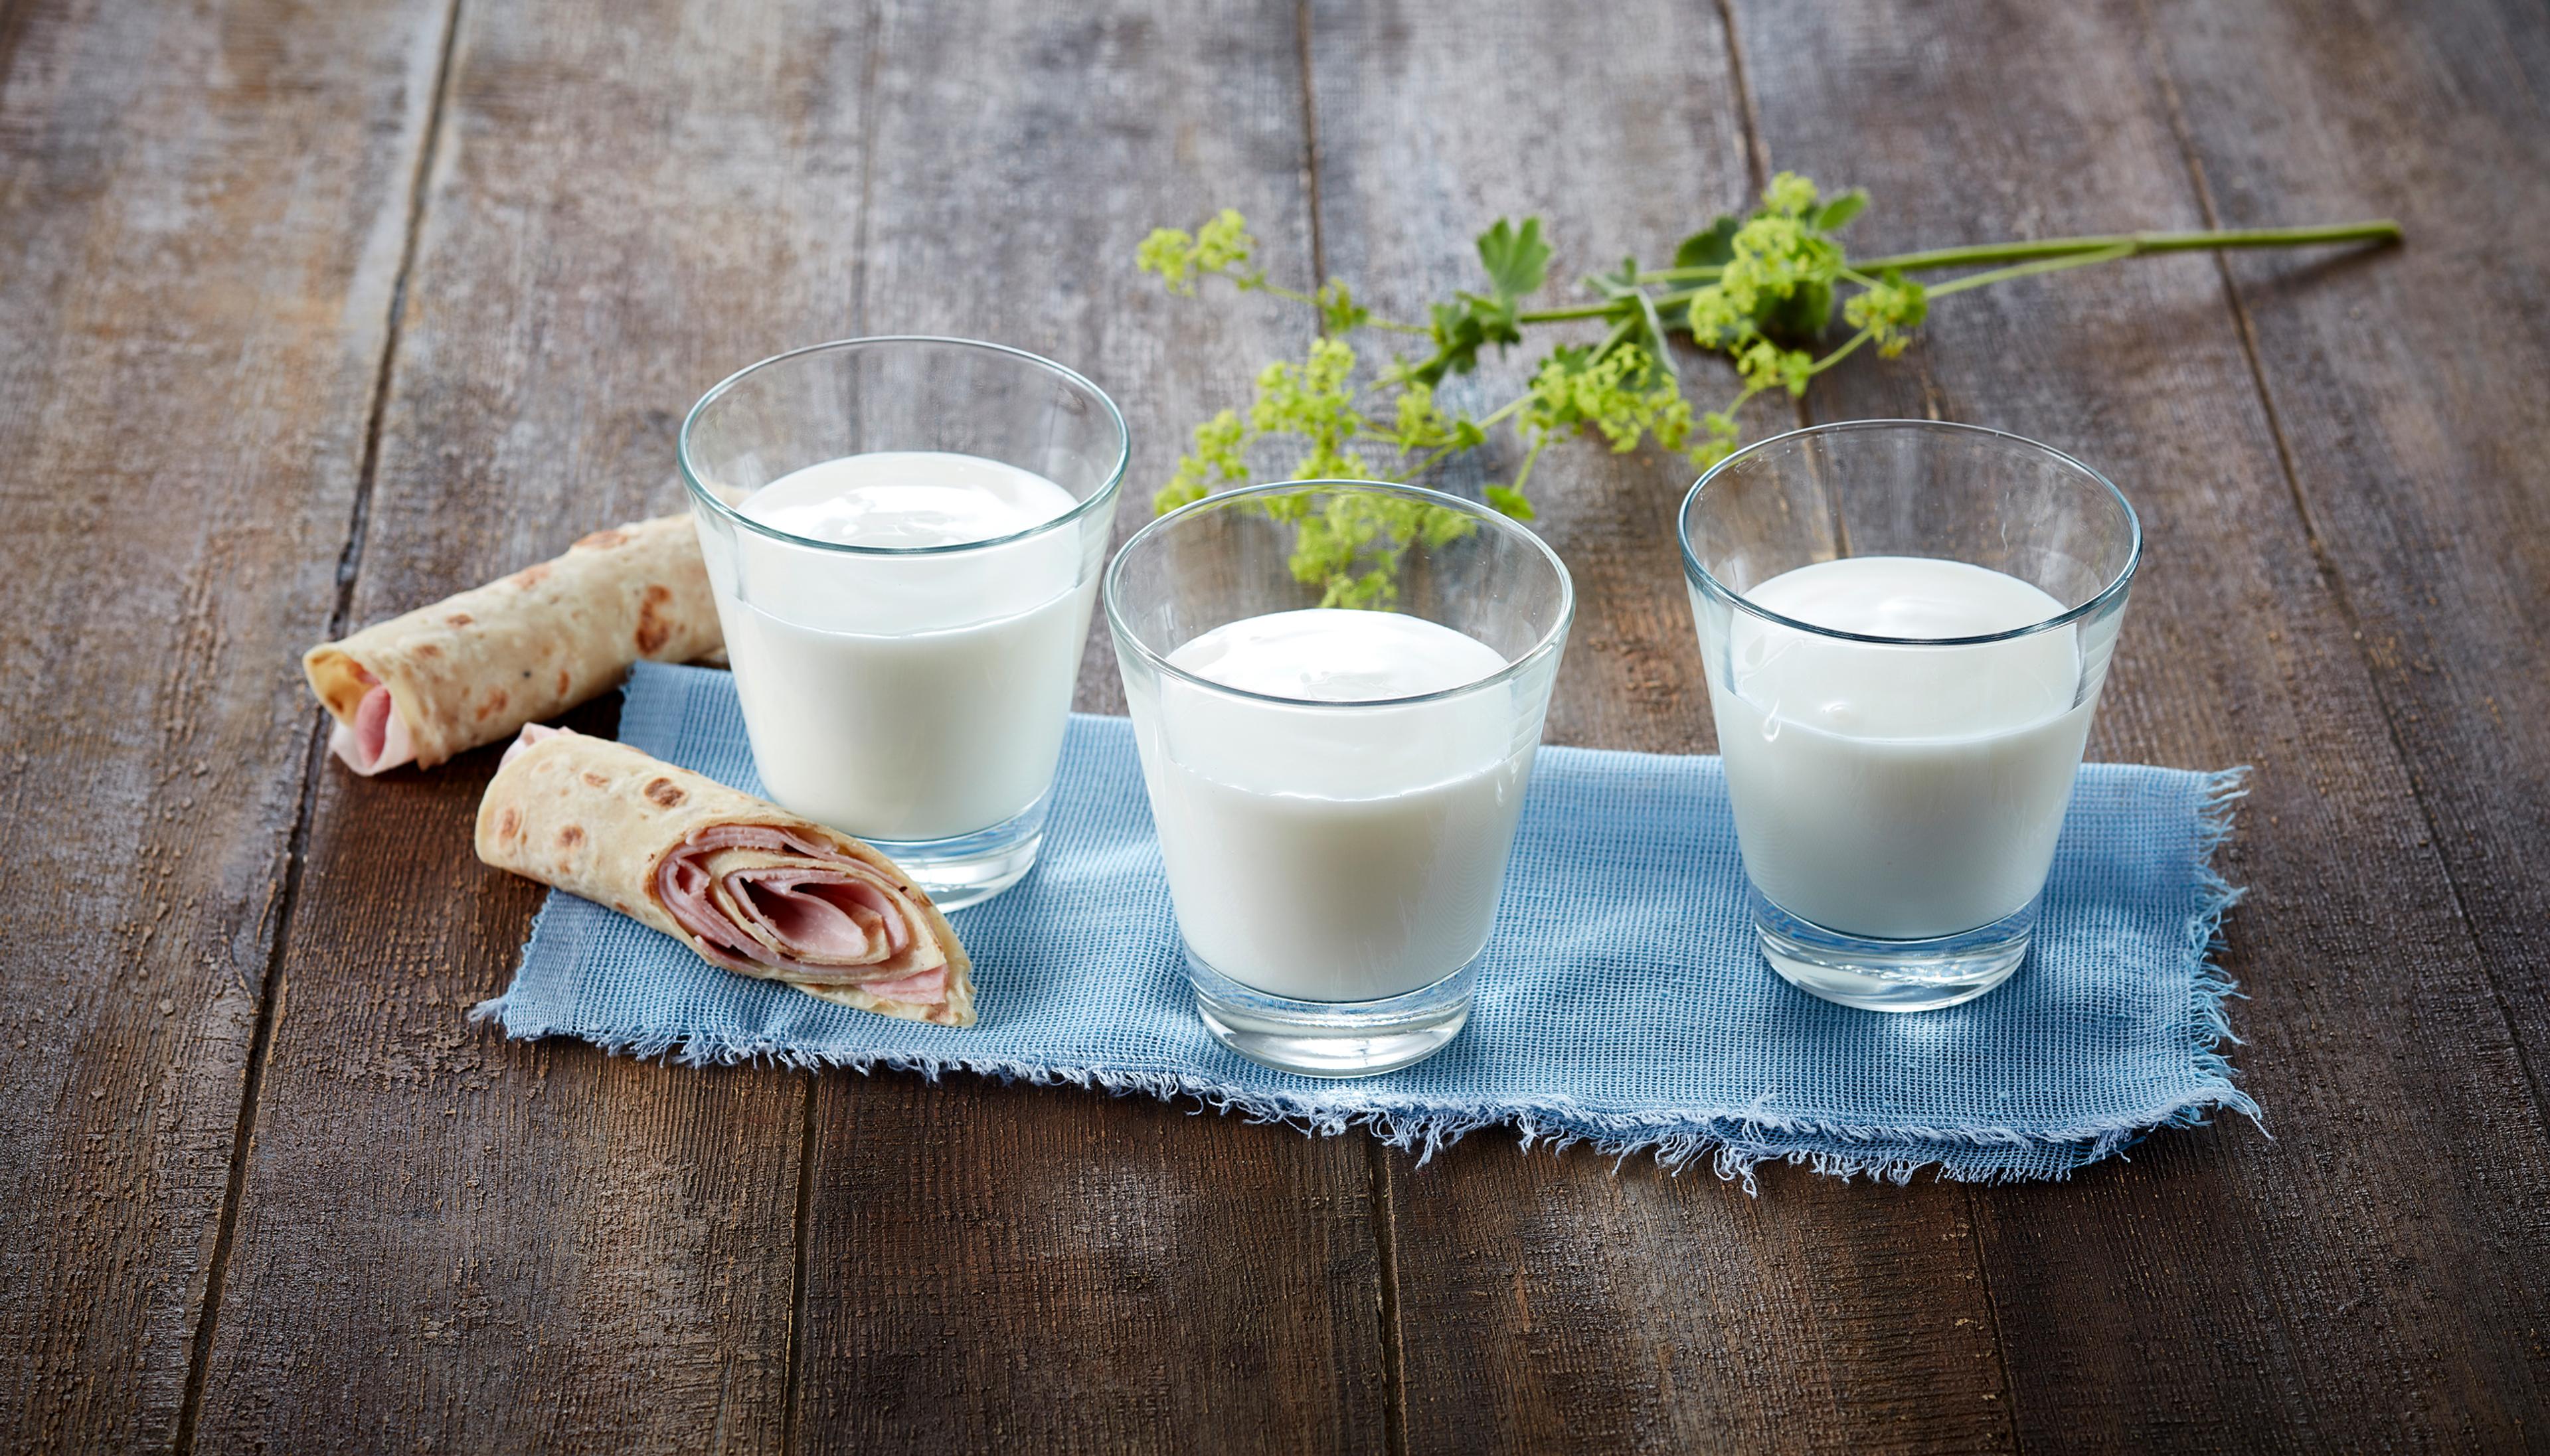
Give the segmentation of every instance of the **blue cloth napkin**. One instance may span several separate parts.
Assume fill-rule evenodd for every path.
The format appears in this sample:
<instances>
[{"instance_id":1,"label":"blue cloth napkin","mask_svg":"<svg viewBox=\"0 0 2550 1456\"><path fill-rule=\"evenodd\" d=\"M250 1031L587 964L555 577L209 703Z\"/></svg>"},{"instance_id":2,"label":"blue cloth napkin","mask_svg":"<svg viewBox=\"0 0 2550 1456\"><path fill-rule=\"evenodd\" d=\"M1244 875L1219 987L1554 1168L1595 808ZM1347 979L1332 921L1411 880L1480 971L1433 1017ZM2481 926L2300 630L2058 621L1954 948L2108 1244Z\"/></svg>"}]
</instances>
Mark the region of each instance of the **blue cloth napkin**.
<instances>
[{"instance_id":1,"label":"blue cloth napkin","mask_svg":"<svg viewBox=\"0 0 2550 1456\"><path fill-rule=\"evenodd\" d=\"M2207 959L2233 892L2208 866L2240 791L2238 771L2209 774L2102 763L2082 769L2029 960L2002 989L1950 1011L1901 1016L1837 1008L1797 991L1771 973L1755 949L1718 760L1545 746L1538 756L1470 1023L1446 1051L1399 1073L1345 1083L1303 1078L1258 1067L1213 1042L1194 1013L1128 723L1077 716L1069 728L1039 866L1015 889L951 918L975 960L979 1024L963 1031L875 1017L713 968L674 940L591 903L552 893L507 993L477 1009L515 1037L572 1034L616 1051L707 1064L764 1057L794 1065L966 1072L1183 1098L1325 1133L1365 1124L1393 1144L1430 1151L1470 1130L1504 1123L1530 1143L1584 1141L1620 1155L1645 1150L1675 1168L1700 1154L1744 1183L1765 1158L1903 1180L1924 1167L1967 1181L2060 1178L2160 1126L2198 1122L2213 1107L2258 1116L2221 1055L2229 981ZM623 740L736 787L759 793L731 677L720 670L639 665L626 693Z\"/></svg>"}]
</instances>

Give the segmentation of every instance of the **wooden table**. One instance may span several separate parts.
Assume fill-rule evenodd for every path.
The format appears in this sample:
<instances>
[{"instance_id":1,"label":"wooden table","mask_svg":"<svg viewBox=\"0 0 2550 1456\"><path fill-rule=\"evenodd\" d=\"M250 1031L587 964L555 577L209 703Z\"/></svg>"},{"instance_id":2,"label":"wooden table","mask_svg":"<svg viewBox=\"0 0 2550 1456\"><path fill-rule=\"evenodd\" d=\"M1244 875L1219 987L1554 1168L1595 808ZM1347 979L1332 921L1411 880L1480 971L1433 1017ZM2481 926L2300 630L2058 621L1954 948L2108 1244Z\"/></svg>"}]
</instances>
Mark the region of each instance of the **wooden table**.
<instances>
[{"instance_id":1,"label":"wooden table","mask_svg":"<svg viewBox=\"0 0 2550 1456\"><path fill-rule=\"evenodd\" d=\"M2550 19L2536 0L1935 5L1907 0L1532 5L545 0L0 0L0 793L6 793L0 1251L0 1430L11 1448L884 1449L2504 1448L2550 1445ZM1562 278L1664 249L1781 166L1877 194L1853 241L1870 251L2017 236L2399 216L2410 241L2396 250L2150 259L1945 300L1921 345L1820 380L1806 418L1930 415L2021 431L2107 466L2141 508L2151 542L2092 755L2258 772L2227 869L2252 892L2230 925L2241 1073L2269 1119L2164 1133L2063 1185L1849 1184L1779 1168L1755 1198L1716 1178L1474 1138L1424 1167L1363 1135L1321 1139L1143 1100L949 1081L640 1065L571 1043L507 1044L464 1014L508 979L539 892L474 862L467 827L493 754L364 783L328 761L296 663L304 645L548 554L594 526L674 508L673 431L707 383L785 345L889 331L995 337L1077 364L1123 401L1138 441L1126 530L1199 420L1308 336L1289 305L1172 301L1129 265L1148 228L1242 208L1281 277L1340 276L1395 313L1470 281L1469 236L1500 214L1548 216ZM1684 471L1582 447L1543 464L1541 522L1583 594L1550 739L1685 752L1713 745L1669 525ZM1103 637L1091 641L1081 706L1121 706Z\"/></svg>"}]
</instances>

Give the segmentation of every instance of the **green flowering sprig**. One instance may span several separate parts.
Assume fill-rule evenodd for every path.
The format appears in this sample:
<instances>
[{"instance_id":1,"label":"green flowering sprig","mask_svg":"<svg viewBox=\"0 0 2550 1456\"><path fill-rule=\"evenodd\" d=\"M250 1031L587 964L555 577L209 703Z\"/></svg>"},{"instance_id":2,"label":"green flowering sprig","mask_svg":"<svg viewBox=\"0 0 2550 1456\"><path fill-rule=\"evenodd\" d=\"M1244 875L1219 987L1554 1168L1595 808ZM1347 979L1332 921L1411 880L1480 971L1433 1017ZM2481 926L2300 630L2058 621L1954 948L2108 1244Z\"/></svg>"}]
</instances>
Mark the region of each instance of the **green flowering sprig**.
<instances>
[{"instance_id":1,"label":"green flowering sprig","mask_svg":"<svg viewBox=\"0 0 2550 1456\"><path fill-rule=\"evenodd\" d=\"M1221 276L1241 292L1266 292L1316 309L1322 330L1302 361L1266 364L1246 413L1226 409L1194 429L1194 445L1153 500L1161 513L1251 478L1251 446L1288 437L1302 444L1287 478L1417 479L1510 422L1523 448L1514 479L1483 488L1490 506L1520 521L1534 517L1525 488L1544 449L1566 437L1593 437L1622 454L1650 441L1701 470L1730 454L1742 440L1737 412L1762 393L1802 397L1814 379L1868 344L1890 359L1904 351L1936 299L2011 279L2148 253L2225 247L2398 241L2402 230L2391 221L2308 228L2099 236L1955 247L1852 261L1836 236L1869 202L1858 188L1827 196L1806 177L1780 172L1749 217L1723 216L1678 244L1670 266L1646 271L1634 259L1583 281L1594 302L1534 311L1521 303L1543 287L1550 253L1538 218L1499 222L1475 241L1487 285L1431 305L1425 325L1377 318L1334 278L1307 293L1269 283L1241 214L1226 208L1195 231L1156 229L1139 246L1135 262L1178 295L1193 295L1204 278ZM1397 560L1410 544L1467 528L1457 513L1374 497L1334 496L1316 511L1305 496L1269 510L1299 526L1293 570L1333 605L1385 606L1394 601ZM1525 328L1582 321L1609 325L1599 342L1557 344L1538 361L1523 395L1478 418L1444 406L1435 392L1446 376L1474 372L1482 349L1521 343ZM1696 414L1675 368L1675 338L1733 362L1738 388L1722 406ZM1358 386L1359 355L1346 337L1366 329L1416 337L1431 344L1423 357L1395 354ZM1912 273L1979 266L1984 269L1925 287ZM1849 335L1818 354L1837 313Z\"/></svg>"},{"instance_id":2,"label":"green flowering sprig","mask_svg":"<svg viewBox=\"0 0 2550 1456\"><path fill-rule=\"evenodd\" d=\"M1181 230L1155 229L1136 249L1137 269L1159 274L1171 294L1194 296L1199 278L1210 276L1226 277L1241 292L1262 291L1319 309L1325 334L1341 335L1374 323L1368 312L1356 306L1343 280L1332 280L1309 294L1271 284L1262 269L1250 268L1256 242L1247 232L1243 215L1226 207L1191 235ZM1408 328L1383 324L1385 328Z\"/></svg>"}]
</instances>

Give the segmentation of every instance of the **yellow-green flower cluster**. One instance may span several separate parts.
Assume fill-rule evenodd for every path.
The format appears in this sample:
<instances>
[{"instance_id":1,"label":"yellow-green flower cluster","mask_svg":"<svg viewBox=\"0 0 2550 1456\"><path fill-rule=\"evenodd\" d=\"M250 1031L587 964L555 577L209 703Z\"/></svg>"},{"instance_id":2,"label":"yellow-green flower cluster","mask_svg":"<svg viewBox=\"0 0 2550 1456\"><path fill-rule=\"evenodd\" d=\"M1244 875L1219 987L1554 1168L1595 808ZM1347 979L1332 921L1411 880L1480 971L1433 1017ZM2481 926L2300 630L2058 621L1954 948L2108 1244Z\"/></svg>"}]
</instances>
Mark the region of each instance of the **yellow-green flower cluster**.
<instances>
[{"instance_id":1,"label":"yellow-green flower cluster","mask_svg":"<svg viewBox=\"0 0 2550 1456\"><path fill-rule=\"evenodd\" d=\"M1235 410L1225 409L1193 430L1194 451L1182 455L1169 481L1153 494L1154 514L1163 514L1207 495L1215 483L1232 485L1246 482L1250 474L1243 455L1248 441L1247 427Z\"/></svg>"},{"instance_id":2,"label":"yellow-green flower cluster","mask_svg":"<svg viewBox=\"0 0 2550 1456\"><path fill-rule=\"evenodd\" d=\"M1764 318L1771 308L1814 288L1828 291L1841 279L1845 262L1842 248L1824 234L1819 194L1813 182L1784 171L1765 189L1763 209L1737 229L1729 243L1729 254L1715 282L1694 292L1685 315L1694 339L1705 345L1739 347L1761 336Z\"/></svg>"},{"instance_id":3,"label":"yellow-green flower cluster","mask_svg":"<svg viewBox=\"0 0 2550 1456\"><path fill-rule=\"evenodd\" d=\"M1256 242L1247 232L1243 216L1233 209L1224 209L1192 234L1180 229L1155 228L1136 249L1137 270L1159 274L1172 294L1193 295L1197 278L1226 274L1251 260ZM1243 274L1236 277L1244 289L1262 280L1262 274Z\"/></svg>"},{"instance_id":4,"label":"yellow-green flower cluster","mask_svg":"<svg viewBox=\"0 0 2550 1456\"><path fill-rule=\"evenodd\" d=\"M1192 232L1158 228L1139 244L1135 262L1176 294L1193 294L1208 276L1314 311L1323 334L1301 360L1267 364L1246 411L1223 410L1202 425L1153 504L1163 512L1250 478L1250 449L1271 436L1299 439L1295 477L1411 480L1487 441L1490 430L1510 421L1524 450L1512 481L1483 487L1488 505L1520 520L1535 514L1524 489L1542 451L1570 436L1598 436L1617 453L1650 440L1703 468L1726 457L1740 442L1739 411L1751 399L1774 390L1800 397L1816 377L1867 345L1891 358L1925 322L1929 298L2146 252L2201 246L2288 246L2345 242L2397 242L2401 229L2392 221L2170 236L2131 234L1931 249L1853 267L1836 237L1869 203L1858 188L1827 194L1802 175L1777 173L1748 217L1723 216L1678 243L1668 266L1643 269L1634 258L1584 279L1587 302L1533 308L1557 252L1537 218L1498 221L1475 239L1480 287L1457 289L1427 306L1422 323L1377 318L1337 279L1303 292L1268 281L1241 214L1226 208ZM1400 554L1429 532L1466 528L1469 518L1436 507L1345 496L1321 507L1286 494L1258 507L1297 531L1294 572L1333 606L1390 602ZM1526 328L1607 326L1601 341L1561 343L1540 357L1521 396L1475 418L1443 402L1437 387L1524 340ZM1732 362L1740 386L1723 407L1697 415L1680 387L1674 334ZM1371 328L1428 342L1429 353L1394 356L1357 385L1358 357L1344 337ZM1903 271L1992 265L1925 289ZM1837 313L1852 333L1829 349L1821 344Z\"/></svg>"},{"instance_id":5,"label":"yellow-green flower cluster","mask_svg":"<svg viewBox=\"0 0 2550 1456\"><path fill-rule=\"evenodd\" d=\"M1343 342L1325 338L1315 340L1304 363L1272 362L1259 373L1249 419L1251 435L1290 434L1300 436L1308 446L1292 471L1295 479L1350 478L1358 474L1362 464L1348 453L1350 443L1365 428L1350 381L1357 360L1354 350Z\"/></svg>"},{"instance_id":6,"label":"yellow-green flower cluster","mask_svg":"<svg viewBox=\"0 0 2550 1456\"><path fill-rule=\"evenodd\" d=\"M1533 376L1521 416L1525 433L1545 439L1571 431L1590 430L1602 436L1616 454L1632 451L1649 433L1667 449L1679 449L1693 427L1692 408L1673 379L1641 348L1618 347L1604 351L1579 348L1555 349Z\"/></svg>"},{"instance_id":7,"label":"yellow-green flower cluster","mask_svg":"<svg viewBox=\"0 0 2550 1456\"><path fill-rule=\"evenodd\" d=\"M1899 356L1910 341L1909 333L1926 321L1926 293L1920 284L1908 280L1898 271L1890 269L1874 284L1848 300L1842 309L1845 322L1856 330L1865 331L1877 344L1882 357Z\"/></svg>"}]
</instances>

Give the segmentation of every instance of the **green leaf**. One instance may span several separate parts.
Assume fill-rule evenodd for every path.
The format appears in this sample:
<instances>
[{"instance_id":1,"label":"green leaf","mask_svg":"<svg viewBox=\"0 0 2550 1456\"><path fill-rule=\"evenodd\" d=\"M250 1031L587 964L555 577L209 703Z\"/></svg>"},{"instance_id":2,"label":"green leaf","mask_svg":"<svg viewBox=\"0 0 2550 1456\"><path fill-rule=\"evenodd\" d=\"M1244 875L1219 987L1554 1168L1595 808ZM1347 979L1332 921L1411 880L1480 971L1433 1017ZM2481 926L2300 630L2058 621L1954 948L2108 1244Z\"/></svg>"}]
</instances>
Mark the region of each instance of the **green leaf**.
<instances>
[{"instance_id":1,"label":"green leaf","mask_svg":"<svg viewBox=\"0 0 2550 1456\"><path fill-rule=\"evenodd\" d=\"M1827 282L1815 281L1802 284L1787 298L1766 298L1755 322L1765 336L1790 341L1811 341L1820 338L1828 327L1834 304L1833 290Z\"/></svg>"},{"instance_id":2,"label":"green leaf","mask_svg":"<svg viewBox=\"0 0 2550 1456\"><path fill-rule=\"evenodd\" d=\"M1644 350L1653 366L1661 369L1665 378L1678 386L1679 378L1671 353L1665 325L1656 308L1652 297L1642 289L1633 294L1640 312L1637 329L1629 340Z\"/></svg>"},{"instance_id":3,"label":"green leaf","mask_svg":"<svg viewBox=\"0 0 2550 1456\"><path fill-rule=\"evenodd\" d=\"M1815 217L1814 225L1817 231L1829 233L1847 225L1866 207L1869 199L1864 189L1853 188L1828 199Z\"/></svg>"},{"instance_id":4,"label":"green leaf","mask_svg":"<svg viewBox=\"0 0 2550 1456\"><path fill-rule=\"evenodd\" d=\"M1342 279L1332 279L1320 289L1317 297L1322 311L1324 332L1332 337L1341 336L1362 327L1370 318L1369 310L1355 303L1347 284Z\"/></svg>"},{"instance_id":5,"label":"green leaf","mask_svg":"<svg viewBox=\"0 0 2550 1456\"><path fill-rule=\"evenodd\" d=\"M1629 331L1621 342L1644 350L1651 361L1669 378L1679 379L1667 345L1667 327L1656 307L1653 296L1637 283L1638 266L1634 257L1626 257L1615 273L1589 275L1584 285L1600 293L1616 306L1604 316L1616 326L1626 325Z\"/></svg>"},{"instance_id":6,"label":"green leaf","mask_svg":"<svg viewBox=\"0 0 2550 1456\"><path fill-rule=\"evenodd\" d=\"M1540 238L1541 220L1537 216L1525 219L1519 232L1504 218L1476 240L1479 254L1498 296L1509 301L1532 293L1542 285L1551 249Z\"/></svg>"},{"instance_id":7,"label":"green leaf","mask_svg":"<svg viewBox=\"0 0 2550 1456\"><path fill-rule=\"evenodd\" d=\"M1490 298L1464 292L1455 295L1455 302L1432 304L1429 332L1436 343L1436 354L1408 371L1409 378L1430 386L1439 382L1446 373L1465 374L1475 370L1480 349L1490 343L1505 345L1520 342L1522 338L1514 299L1507 297Z\"/></svg>"},{"instance_id":8,"label":"green leaf","mask_svg":"<svg viewBox=\"0 0 2550 1456\"><path fill-rule=\"evenodd\" d=\"M1723 266L1732 255L1732 240L1743 223L1733 215L1720 215L1709 229L1686 238L1678 246L1673 258L1673 267Z\"/></svg>"},{"instance_id":9,"label":"green leaf","mask_svg":"<svg viewBox=\"0 0 2550 1456\"><path fill-rule=\"evenodd\" d=\"M1500 485L1488 485L1484 492L1487 503L1495 509L1513 519L1527 522L1535 519L1535 511L1528 499L1519 491Z\"/></svg>"}]
</instances>

